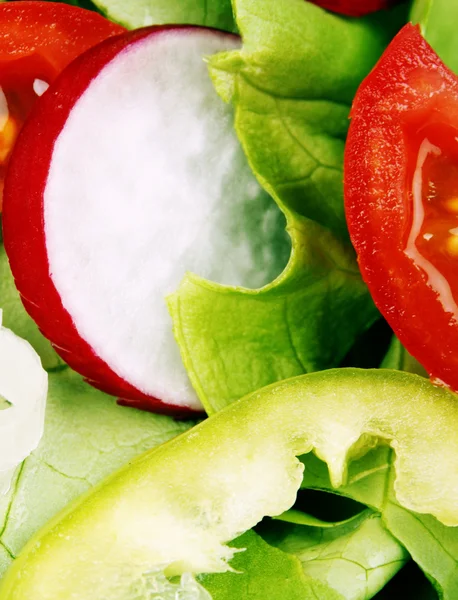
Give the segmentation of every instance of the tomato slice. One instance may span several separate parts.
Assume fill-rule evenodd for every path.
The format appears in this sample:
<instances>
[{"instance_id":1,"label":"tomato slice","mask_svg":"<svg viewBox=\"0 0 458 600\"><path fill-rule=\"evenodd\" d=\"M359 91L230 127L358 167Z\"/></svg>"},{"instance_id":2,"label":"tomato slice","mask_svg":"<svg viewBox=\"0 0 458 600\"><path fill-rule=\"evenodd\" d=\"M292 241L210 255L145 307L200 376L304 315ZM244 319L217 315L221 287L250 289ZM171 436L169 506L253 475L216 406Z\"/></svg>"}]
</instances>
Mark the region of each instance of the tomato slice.
<instances>
[{"instance_id":1,"label":"tomato slice","mask_svg":"<svg viewBox=\"0 0 458 600\"><path fill-rule=\"evenodd\" d=\"M345 157L345 196L347 220L352 241L357 252L361 272L378 307L408 350L425 368L433 378L458 392L458 79L446 67L413 25L406 25L392 42L373 71L362 84L354 101Z\"/></svg>"},{"instance_id":2,"label":"tomato slice","mask_svg":"<svg viewBox=\"0 0 458 600\"><path fill-rule=\"evenodd\" d=\"M320 6L330 11L354 17L362 16L370 13L389 8L401 0L310 0L311 2Z\"/></svg>"},{"instance_id":3,"label":"tomato slice","mask_svg":"<svg viewBox=\"0 0 458 600\"><path fill-rule=\"evenodd\" d=\"M18 2L0 4L0 207L5 173L9 157L22 124L29 113L36 99L71 61L84 51L107 38L125 32L124 28L109 21L97 13L65 4L35 1L22 1Z\"/></svg>"}]
</instances>

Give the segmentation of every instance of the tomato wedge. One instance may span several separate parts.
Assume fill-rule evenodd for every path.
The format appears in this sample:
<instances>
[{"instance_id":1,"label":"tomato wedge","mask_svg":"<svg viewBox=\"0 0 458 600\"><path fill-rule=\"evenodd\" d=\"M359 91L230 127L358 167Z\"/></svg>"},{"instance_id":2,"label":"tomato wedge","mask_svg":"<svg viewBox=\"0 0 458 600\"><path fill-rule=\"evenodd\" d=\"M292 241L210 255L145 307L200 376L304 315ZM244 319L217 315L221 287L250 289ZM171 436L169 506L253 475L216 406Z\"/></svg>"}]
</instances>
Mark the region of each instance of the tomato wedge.
<instances>
[{"instance_id":1,"label":"tomato wedge","mask_svg":"<svg viewBox=\"0 0 458 600\"><path fill-rule=\"evenodd\" d=\"M66 65L83 52L106 38L125 32L124 28L109 21L97 13L69 5L50 2L22 1L18 2L0 4L0 203L2 194L4 177L9 157L22 124L29 113L37 97L41 95Z\"/></svg>"},{"instance_id":2,"label":"tomato wedge","mask_svg":"<svg viewBox=\"0 0 458 600\"><path fill-rule=\"evenodd\" d=\"M347 220L352 241L357 252L361 272L378 307L408 350L438 383L444 383L458 392L458 79L446 67L413 25L407 25L397 35L373 71L361 85L353 105L345 158L345 196Z\"/></svg>"},{"instance_id":3,"label":"tomato wedge","mask_svg":"<svg viewBox=\"0 0 458 600\"><path fill-rule=\"evenodd\" d=\"M400 1L398 0L310 0L311 2L320 6L330 11L349 16L357 17L388 8Z\"/></svg>"}]
</instances>

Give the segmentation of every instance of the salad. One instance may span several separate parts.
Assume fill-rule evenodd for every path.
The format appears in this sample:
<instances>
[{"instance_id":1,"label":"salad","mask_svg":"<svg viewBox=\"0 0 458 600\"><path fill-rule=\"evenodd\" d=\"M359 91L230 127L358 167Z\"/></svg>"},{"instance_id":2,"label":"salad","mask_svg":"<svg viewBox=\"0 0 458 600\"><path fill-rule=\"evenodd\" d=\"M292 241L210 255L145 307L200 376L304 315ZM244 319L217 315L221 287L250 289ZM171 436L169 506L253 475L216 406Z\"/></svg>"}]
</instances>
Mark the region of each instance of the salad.
<instances>
[{"instance_id":1,"label":"salad","mask_svg":"<svg viewBox=\"0 0 458 600\"><path fill-rule=\"evenodd\" d=\"M454 260L457 250L457 188L458 48L449 33L455 9L444 0L385 1L227 0L188 1L180 0L100 0L84 7L22 0L0 4L1 158L3 242L0 249L0 303L2 308L0 388L0 600L154 600L307 600L362 600L398 597L455 599L458 593L458 423Z\"/></svg>"}]
</instances>

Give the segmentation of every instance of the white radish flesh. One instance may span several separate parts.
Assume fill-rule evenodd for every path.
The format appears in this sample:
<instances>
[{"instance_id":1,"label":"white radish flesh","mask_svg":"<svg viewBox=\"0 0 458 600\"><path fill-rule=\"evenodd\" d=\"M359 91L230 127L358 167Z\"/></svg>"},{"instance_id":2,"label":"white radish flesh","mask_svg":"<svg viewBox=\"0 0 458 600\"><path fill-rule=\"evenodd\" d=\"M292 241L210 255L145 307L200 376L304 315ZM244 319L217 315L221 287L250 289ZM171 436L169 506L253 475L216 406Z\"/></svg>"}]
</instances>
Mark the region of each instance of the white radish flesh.
<instances>
[{"instance_id":1,"label":"white radish flesh","mask_svg":"<svg viewBox=\"0 0 458 600\"><path fill-rule=\"evenodd\" d=\"M186 374L173 335L164 297L175 290L187 270L218 282L255 288L270 282L285 266L285 243L278 257L276 243L283 218L275 204L263 194L250 170L234 132L232 109L221 101L212 87L204 56L239 46L239 38L203 28L178 28L154 32L130 45L103 68L77 101L55 145L44 195L46 245L52 280L81 337L115 373L142 392L174 405L201 408Z\"/></svg>"}]
</instances>

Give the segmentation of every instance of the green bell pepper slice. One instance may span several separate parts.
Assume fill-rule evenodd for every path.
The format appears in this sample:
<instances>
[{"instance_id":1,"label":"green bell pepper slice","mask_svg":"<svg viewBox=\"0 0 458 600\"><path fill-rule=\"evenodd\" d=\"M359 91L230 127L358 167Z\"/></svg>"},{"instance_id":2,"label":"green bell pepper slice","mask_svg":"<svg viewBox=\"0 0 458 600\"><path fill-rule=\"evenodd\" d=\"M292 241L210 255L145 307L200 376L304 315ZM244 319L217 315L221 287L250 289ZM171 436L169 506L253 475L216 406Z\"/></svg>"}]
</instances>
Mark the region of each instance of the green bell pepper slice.
<instances>
[{"instance_id":1,"label":"green bell pepper slice","mask_svg":"<svg viewBox=\"0 0 458 600\"><path fill-rule=\"evenodd\" d=\"M0 592L1 600L81 600L109 598L115 600L146 598L156 572L171 577L187 573L213 573L231 571L230 561L238 550L230 547L230 542L259 522L265 515L277 516L292 507L303 478L304 464L296 457L312 451L328 465L331 484L336 488L345 484L349 460L360 457L377 444L389 444L396 452L394 489L399 505L411 511L430 514L446 525L458 526L458 405L455 394L416 375L388 370L337 369L302 376L269 386L242 399L176 438L144 454L110 477L55 518L29 542L2 582Z\"/></svg>"}]
</instances>

